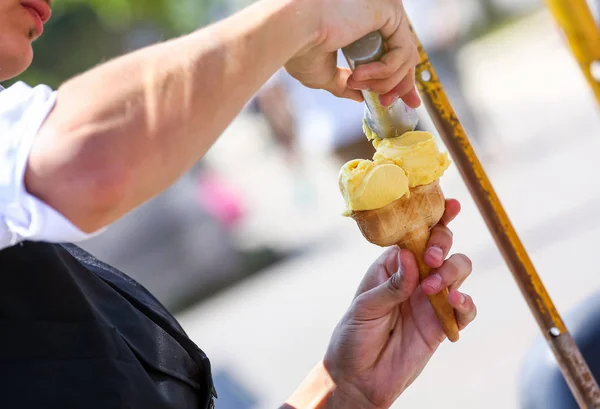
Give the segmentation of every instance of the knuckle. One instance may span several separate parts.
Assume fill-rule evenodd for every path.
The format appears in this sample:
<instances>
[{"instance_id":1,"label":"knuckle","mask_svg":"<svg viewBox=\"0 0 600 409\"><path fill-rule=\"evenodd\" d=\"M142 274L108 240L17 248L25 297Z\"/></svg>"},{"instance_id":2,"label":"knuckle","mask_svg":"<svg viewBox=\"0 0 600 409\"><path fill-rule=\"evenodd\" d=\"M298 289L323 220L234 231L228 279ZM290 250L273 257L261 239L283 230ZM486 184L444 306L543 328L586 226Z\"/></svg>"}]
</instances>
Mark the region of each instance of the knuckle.
<instances>
[{"instance_id":1,"label":"knuckle","mask_svg":"<svg viewBox=\"0 0 600 409\"><path fill-rule=\"evenodd\" d=\"M400 291L401 287L401 278L399 274L394 274L388 279L387 284L387 286L390 291L394 293Z\"/></svg>"},{"instance_id":2,"label":"knuckle","mask_svg":"<svg viewBox=\"0 0 600 409\"><path fill-rule=\"evenodd\" d=\"M343 95L343 90L341 90L337 87L326 87L325 90L331 94L336 97L342 97Z\"/></svg>"},{"instance_id":3,"label":"knuckle","mask_svg":"<svg viewBox=\"0 0 600 409\"><path fill-rule=\"evenodd\" d=\"M477 308L473 301L472 297L469 297L471 296L465 294L465 301L464 303L466 311L467 311L465 315L467 316L469 322L473 320L477 315Z\"/></svg>"},{"instance_id":4,"label":"knuckle","mask_svg":"<svg viewBox=\"0 0 600 409\"><path fill-rule=\"evenodd\" d=\"M386 74L389 76L393 75L406 59L406 56L404 55L403 48L396 48L386 54L381 60L384 61L386 69Z\"/></svg>"},{"instance_id":5,"label":"knuckle","mask_svg":"<svg viewBox=\"0 0 600 409\"><path fill-rule=\"evenodd\" d=\"M448 235L452 238L453 238L453 231L449 228L447 226L443 226Z\"/></svg>"},{"instance_id":6,"label":"knuckle","mask_svg":"<svg viewBox=\"0 0 600 409\"><path fill-rule=\"evenodd\" d=\"M362 294L355 299L354 299L350 307L347 312L344 316L346 322L355 319L360 319L360 317L370 310L371 306L367 297L363 294Z\"/></svg>"},{"instance_id":7,"label":"knuckle","mask_svg":"<svg viewBox=\"0 0 600 409\"><path fill-rule=\"evenodd\" d=\"M460 263L455 255L453 255L445 262L441 269L443 269L440 275L443 277L445 283L448 285L456 281L459 277L461 272Z\"/></svg>"},{"instance_id":8,"label":"knuckle","mask_svg":"<svg viewBox=\"0 0 600 409\"><path fill-rule=\"evenodd\" d=\"M340 98L342 97L342 93L341 93L336 90L333 90L329 92L331 93L331 94L336 97Z\"/></svg>"},{"instance_id":9,"label":"knuckle","mask_svg":"<svg viewBox=\"0 0 600 409\"><path fill-rule=\"evenodd\" d=\"M399 61L400 62L404 62L410 58L410 52L413 46L415 45L409 44L403 44L403 45L397 48L397 52L398 56L397 57Z\"/></svg>"},{"instance_id":10,"label":"knuckle","mask_svg":"<svg viewBox=\"0 0 600 409\"><path fill-rule=\"evenodd\" d=\"M382 78L385 78L390 76L394 73L396 65L396 60L395 62L393 58L389 58L391 59L386 60L381 69L380 74Z\"/></svg>"},{"instance_id":11,"label":"knuckle","mask_svg":"<svg viewBox=\"0 0 600 409\"><path fill-rule=\"evenodd\" d=\"M472 263L471 259L467 256L463 254L458 254L456 255L461 262L464 267L464 269L468 271L470 273L472 270Z\"/></svg>"},{"instance_id":12,"label":"knuckle","mask_svg":"<svg viewBox=\"0 0 600 409\"><path fill-rule=\"evenodd\" d=\"M463 269L469 269L471 262L469 258L465 255L461 253L456 253L458 254L454 254L449 258L449 262L450 262L458 268Z\"/></svg>"},{"instance_id":13,"label":"knuckle","mask_svg":"<svg viewBox=\"0 0 600 409\"><path fill-rule=\"evenodd\" d=\"M380 83L378 82L373 82L369 84L369 90L375 93L380 95L385 93Z\"/></svg>"},{"instance_id":14,"label":"knuckle","mask_svg":"<svg viewBox=\"0 0 600 409\"><path fill-rule=\"evenodd\" d=\"M436 227L432 230L430 242L434 245L436 245L447 250L452 246L453 237L450 231L442 226L438 226L440 227Z\"/></svg>"},{"instance_id":15,"label":"knuckle","mask_svg":"<svg viewBox=\"0 0 600 409\"><path fill-rule=\"evenodd\" d=\"M478 313L477 308L473 301L471 297L465 294L464 293L465 298L464 307L462 308L462 312L458 311L457 318L459 322L459 326L461 330L467 327L476 318Z\"/></svg>"},{"instance_id":16,"label":"knuckle","mask_svg":"<svg viewBox=\"0 0 600 409\"><path fill-rule=\"evenodd\" d=\"M389 52L385 54L381 58L378 63L374 63L373 66L375 72L377 76L381 77L385 76L389 76L390 73L394 64L394 58L393 52Z\"/></svg>"},{"instance_id":17,"label":"knuckle","mask_svg":"<svg viewBox=\"0 0 600 409\"><path fill-rule=\"evenodd\" d=\"M411 65L416 66L420 61L420 55L417 48L415 47L413 50L411 58Z\"/></svg>"},{"instance_id":18,"label":"knuckle","mask_svg":"<svg viewBox=\"0 0 600 409\"><path fill-rule=\"evenodd\" d=\"M404 95L411 91L414 86L414 82L412 81L402 81L397 88L397 91L398 89L400 95Z\"/></svg>"},{"instance_id":19,"label":"knuckle","mask_svg":"<svg viewBox=\"0 0 600 409\"><path fill-rule=\"evenodd\" d=\"M453 238L453 232L447 227L441 224L438 224L434 226L432 230L432 234L435 233L441 236L445 236L448 237Z\"/></svg>"}]
</instances>

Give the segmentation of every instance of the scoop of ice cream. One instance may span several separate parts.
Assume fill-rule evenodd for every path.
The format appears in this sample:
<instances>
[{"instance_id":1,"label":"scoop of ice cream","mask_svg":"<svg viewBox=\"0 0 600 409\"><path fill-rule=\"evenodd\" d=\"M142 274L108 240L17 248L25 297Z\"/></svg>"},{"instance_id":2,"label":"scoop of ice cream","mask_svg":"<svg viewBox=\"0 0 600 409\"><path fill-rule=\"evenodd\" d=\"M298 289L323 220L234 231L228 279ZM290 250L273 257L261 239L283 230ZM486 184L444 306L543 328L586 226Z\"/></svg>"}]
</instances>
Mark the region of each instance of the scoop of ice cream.
<instances>
[{"instance_id":1,"label":"scoop of ice cream","mask_svg":"<svg viewBox=\"0 0 600 409\"><path fill-rule=\"evenodd\" d=\"M388 160L375 161L356 159L345 164L340 171L339 180L339 187L346 204L345 215L349 215L352 211L369 210L381 208L409 193L408 179L403 169Z\"/></svg>"},{"instance_id":2,"label":"scoop of ice cream","mask_svg":"<svg viewBox=\"0 0 600 409\"><path fill-rule=\"evenodd\" d=\"M374 162L387 161L391 161L403 169L408 177L409 186L414 187L428 184L438 179L450 165L450 161L447 153L440 153L432 134L428 132L416 131L408 132L397 138L374 139L373 142L376 152L373 158Z\"/></svg>"}]
</instances>

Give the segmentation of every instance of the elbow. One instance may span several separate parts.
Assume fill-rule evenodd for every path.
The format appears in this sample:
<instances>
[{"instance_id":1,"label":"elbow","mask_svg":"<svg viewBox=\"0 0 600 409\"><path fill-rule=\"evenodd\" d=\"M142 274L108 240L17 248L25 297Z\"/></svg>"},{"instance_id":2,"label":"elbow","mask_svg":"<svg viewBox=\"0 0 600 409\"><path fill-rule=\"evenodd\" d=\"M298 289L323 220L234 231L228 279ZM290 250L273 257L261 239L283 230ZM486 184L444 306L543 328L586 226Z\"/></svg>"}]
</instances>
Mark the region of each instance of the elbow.
<instances>
[{"instance_id":1,"label":"elbow","mask_svg":"<svg viewBox=\"0 0 600 409\"><path fill-rule=\"evenodd\" d=\"M118 154L114 155L111 149L98 142L102 140L102 136L91 136L79 137L62 134L59 139L52 136L60 133L50 132L40 135L33 147L25 174L25 186L27 191L60 213L80 230L86 233L93 233L115 221L123 214L128 193L131 189L131 171Z\"/></svg>"},{"instance_id":2,"label":"elbow","mask_svg":"<svg viewBox=\"0 0 600 409\"><path fill-rule=\"evenodd\" d=\"M62 202L63 213L72 223L85 233L93 233L107 226L119 218L125 213L124 209L129 188L129 179L126 170L114 163L110 163L102 168L93 170L85 169L75 175L80 174L74 181L64 180L64 190L67 194L71 203Z\"/></svg>"}]
</instances>

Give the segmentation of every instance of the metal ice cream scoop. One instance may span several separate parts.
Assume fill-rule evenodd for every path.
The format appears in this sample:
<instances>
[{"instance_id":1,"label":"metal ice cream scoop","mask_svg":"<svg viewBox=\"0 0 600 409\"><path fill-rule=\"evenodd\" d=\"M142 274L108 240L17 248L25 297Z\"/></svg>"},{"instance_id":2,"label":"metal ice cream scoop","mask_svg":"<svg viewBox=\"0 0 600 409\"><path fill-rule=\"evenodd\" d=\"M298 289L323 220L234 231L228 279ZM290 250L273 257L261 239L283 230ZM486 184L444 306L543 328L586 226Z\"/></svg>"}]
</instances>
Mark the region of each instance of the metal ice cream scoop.
<instances>
[{"instance_id":1,"label":"metal ice cream scoop","mask_svg":"<svg viewBox=\"0 0 600 409\"><path fill-rule=\"evenodd\" d=\"M378 95L370 91L361 91L365 100L365 109L364 118L367 125L379 138L391 138L400 136L406 132L415 130L418 121L417 111L407 106L400 98L389 107L385 107L380 104ZM342 51L351 69L354 70L356 66L379 60L385 53L385 47L383 38L380 33L377 31L369 34L342 49Z\"/></svg>"}]
</instances>

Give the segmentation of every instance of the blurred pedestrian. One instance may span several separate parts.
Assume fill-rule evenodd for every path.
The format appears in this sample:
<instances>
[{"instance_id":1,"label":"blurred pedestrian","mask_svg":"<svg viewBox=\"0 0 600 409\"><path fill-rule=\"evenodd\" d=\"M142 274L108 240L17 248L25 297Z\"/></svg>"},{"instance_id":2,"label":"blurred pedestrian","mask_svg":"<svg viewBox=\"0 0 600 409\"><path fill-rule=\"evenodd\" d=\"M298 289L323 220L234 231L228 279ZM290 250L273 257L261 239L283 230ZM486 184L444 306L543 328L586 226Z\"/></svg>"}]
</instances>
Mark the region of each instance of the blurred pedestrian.
<instances>
[{"instance_id":1,"label":"blurred pedestrian","mask_svg":"<svg viewBox=\"0 0 600 409\"><path fill-rule=\"evenodd\" d=\"M374 30L380 30L389 45L389 63L399 82L418 61L401 4L394 0L342 0L334 3L317 0L262 0L231 17L189 35L146 48L101 65L66 82L57 90L18 83L0 92L0 273L0 314L4 331L0 341L0 392L5 408L213 408L215 395L208 358L188 337L170 313L138 283L73 245L60 243L84 240L170 186L196 163L259 87L284 63L289 73L309 87L324 89L339 97L359 100L362 84L336 65L336 50ZM476 316L473 300L457 291L472 270L467 256L455 255L446 260L453 238L446 225L459 213L458 201L448 201L442 222L433 230L427 261L438 272L418 286L417 264L412 253L391 248L368 271L352 304L334 332L326 355L283 407L312 408L322 407L387 408L415 379L445 337L425 296L450 287L449 299L462 329ZM27 68L33 58L31 42L42 34L44 24L50 17L50 0L0 0L0 81L14 77ZM414 87L405 91L384 79L364 82L388 105L399 96L412 105L419 104ZM378 73L377 65L360 67Z\"/></svg>"}]
</instances>

